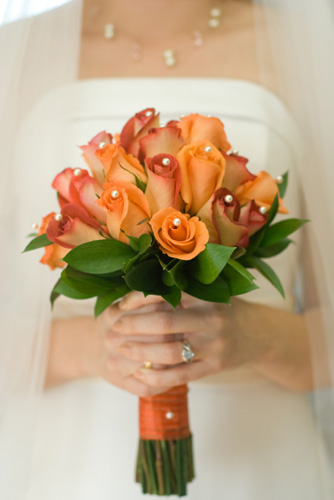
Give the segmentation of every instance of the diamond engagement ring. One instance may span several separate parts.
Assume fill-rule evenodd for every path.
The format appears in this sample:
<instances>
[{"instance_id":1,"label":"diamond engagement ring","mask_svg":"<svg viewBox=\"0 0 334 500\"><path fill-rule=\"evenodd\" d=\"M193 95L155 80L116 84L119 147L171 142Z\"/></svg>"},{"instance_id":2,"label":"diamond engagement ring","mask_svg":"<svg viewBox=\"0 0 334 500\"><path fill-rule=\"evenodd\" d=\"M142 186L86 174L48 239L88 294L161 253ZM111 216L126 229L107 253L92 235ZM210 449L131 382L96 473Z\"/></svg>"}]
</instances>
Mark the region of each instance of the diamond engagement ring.
<instances>
[{"instance_id":1,"label":"diamond engagement ring","mask_svg":"<svg viewBox=\"0 0 334 500\"><path fill-rule=\"evenodd\" d=\"M184 363L188 363L192 361L195 356L195 354L192 350L188 342L186 341L184 341L182 351L182 356Z\"/></svg>"}]
</instances>

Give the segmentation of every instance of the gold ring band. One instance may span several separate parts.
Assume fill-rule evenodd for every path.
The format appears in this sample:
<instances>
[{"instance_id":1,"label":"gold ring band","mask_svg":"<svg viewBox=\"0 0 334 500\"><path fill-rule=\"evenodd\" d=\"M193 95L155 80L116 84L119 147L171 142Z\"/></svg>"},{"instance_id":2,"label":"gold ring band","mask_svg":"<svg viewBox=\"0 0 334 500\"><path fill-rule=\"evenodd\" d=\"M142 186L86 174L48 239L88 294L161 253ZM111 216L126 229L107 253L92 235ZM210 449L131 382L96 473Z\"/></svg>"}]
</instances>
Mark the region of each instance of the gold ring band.
<instances>
[{"instance_id":1,"label":"gold ring band","mask_svg":"<svg viewBox=\"0 0 334 500\"><path fill-rule=\"evenodd\" d=\"M144 361L143 363L143 367L146 369L152 369L152 363L149 361Z\"/></svg>"}]
</instances>

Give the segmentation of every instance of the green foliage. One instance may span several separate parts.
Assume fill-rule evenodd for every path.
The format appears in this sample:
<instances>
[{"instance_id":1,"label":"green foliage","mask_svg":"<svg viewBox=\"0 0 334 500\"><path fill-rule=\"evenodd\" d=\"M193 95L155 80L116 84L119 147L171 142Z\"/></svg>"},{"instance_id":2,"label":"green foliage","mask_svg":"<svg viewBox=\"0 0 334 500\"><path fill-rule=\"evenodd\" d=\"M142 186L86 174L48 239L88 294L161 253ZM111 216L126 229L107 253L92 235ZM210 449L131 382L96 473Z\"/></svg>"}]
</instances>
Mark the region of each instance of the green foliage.
<instances>
[{"instance_id":1,"label":"green foliage","mask_svg":"<svg viewBox=\"0 0 334 500\"><path fill-rule=\"evenodd\" d=\"M304 224L309 221L302 219L287 219L289 220L284 220L272 225L268 227L265 233L261 242L261 247L267 247L275 245L297 230Z\"/></svg>"},{"instance_id":2,"label":"green foliage","mask_svg":"<svg viewBox=\"0 0 334 500\"><path fill-rule=\"evenodd\" d=\"M250 267L254 267L256 269L276 288L283 298L285 298L284 290L280 281L278 277L272 268L267 264L259 258L254 256L250 256L247 261Z\"/></svg>"},{"instance_id":3,"label":"green foliage","mask_svg":"<svg viewBox=\"0 0 334 500\"><path fill-rule=\"evenodd\" d=\"M284 181L279 184L278 185L279 193L281 198L284 198L286 191L288 183L288 172L286 172L286 173L282 175L283 180Z\"/></svg>"},{"instance_id":4,"label":"green foliage","mask_svg":"<svg viewBox=\"0 0 334 500\"><path fill-rule=\"evenodd\" d=\"M101 240L85 243L72 249L64 258L63 260L75 269L84 272L94 274L106 274L121 270L127 261L136 255L135 251L128 245L113 239Z\"/></svg>"},{"instance_id":5,"label":"green foliage","mask_svg":"<svg viewBox=\"0 0 334 500\"><path fill-rule=\"evenodd\" d=\"M221 272L227 263L236 248L237 247L227 247L217 244L212 244L208 243L205 250L198 255L191 263L191 271L193 276L201 283L208 285L214 282Z\"/></svg>"},{"instance_id":6,"label":"green foliage","mask_svg":"<svg viewBox=\"0 0 334 500\"><path fill-rule=\"evenodd\" d=\"M53 242L49 240L46 234L42 234L42 235L36 237L32 240L29 243L25 248L22 253L24 253L33 250L43 247L45 247L53 244Z\"/></svg>"}]
</instances>

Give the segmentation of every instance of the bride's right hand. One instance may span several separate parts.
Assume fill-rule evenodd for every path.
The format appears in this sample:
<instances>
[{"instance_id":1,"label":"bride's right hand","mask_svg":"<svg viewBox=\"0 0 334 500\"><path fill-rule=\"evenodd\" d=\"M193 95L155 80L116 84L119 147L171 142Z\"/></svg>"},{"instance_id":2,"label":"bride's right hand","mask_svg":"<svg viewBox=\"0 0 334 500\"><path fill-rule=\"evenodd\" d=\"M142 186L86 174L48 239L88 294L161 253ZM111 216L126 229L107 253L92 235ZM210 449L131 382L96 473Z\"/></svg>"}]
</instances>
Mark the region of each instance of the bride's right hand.
<instances>
[{"instance_id":1,"label":"bride's right hand","mask_svg":"<svg viewBox=\"0 0 334 500\"><path fill-rule=\"evenodd\" d=\"M120 352L120 347L127 339L122 335L113 331L113 325L124 313L117 304L110 307L96 320L92 317L84 316L54 320L51 329L48 363L45 380L45 388L47 389L75 380L91 377L98 377L118 387L138 396L145 397L154 395L166 390L167 388L151 387L135 378L133 374L142 368L142 364L125 358ZM147 341L147 334L144 339L132 338L132 340ZM154 304L150 307L162 307Z\"/></svg>"}]
</instances>

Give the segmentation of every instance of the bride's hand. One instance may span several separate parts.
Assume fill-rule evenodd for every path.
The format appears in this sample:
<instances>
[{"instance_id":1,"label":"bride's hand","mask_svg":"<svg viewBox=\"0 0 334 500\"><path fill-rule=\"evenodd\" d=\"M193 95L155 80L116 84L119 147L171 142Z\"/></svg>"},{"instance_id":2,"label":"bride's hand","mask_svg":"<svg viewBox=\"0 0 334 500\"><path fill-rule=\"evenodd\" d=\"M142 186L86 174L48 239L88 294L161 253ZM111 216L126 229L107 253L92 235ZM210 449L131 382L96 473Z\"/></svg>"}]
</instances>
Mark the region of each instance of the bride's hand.
<instances>
[{"instance_id":1,"label":"bride's hand","mask_svg":"<svg viewBox=\"0 0 334 500\"><path fill-rule=\"evenodd\" d=\"M149 296L145 298L141 293L131 292L121 303L119 307L123 313L114 322L113 309L109 310L110 331L106 338L112 348L118 342L117 348L123 359L116 357L115 362L118 369L128 369L129 375L132 371L134 379L155 388L162 390L228 369L242 365L254 359L260 352L264 345L262 339L250 338L242 324L243 309L245 303L239 300L234 301L233 307L201 301L184 294L181 304L175 311L159 297ZM186 339L195 355L192 363L185 363L181 354ZM146 360L153 364L153 370L146 369L143 365ZM149 338L149 342L144 341Z\"/></svg>"}]
</instances>

